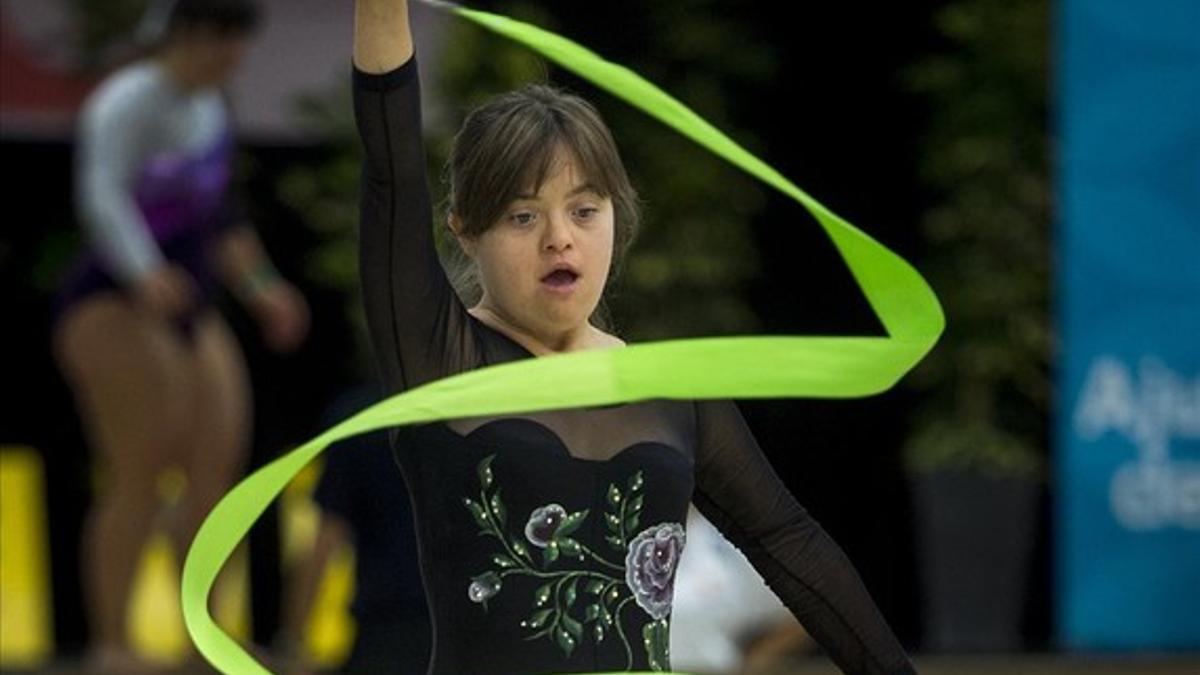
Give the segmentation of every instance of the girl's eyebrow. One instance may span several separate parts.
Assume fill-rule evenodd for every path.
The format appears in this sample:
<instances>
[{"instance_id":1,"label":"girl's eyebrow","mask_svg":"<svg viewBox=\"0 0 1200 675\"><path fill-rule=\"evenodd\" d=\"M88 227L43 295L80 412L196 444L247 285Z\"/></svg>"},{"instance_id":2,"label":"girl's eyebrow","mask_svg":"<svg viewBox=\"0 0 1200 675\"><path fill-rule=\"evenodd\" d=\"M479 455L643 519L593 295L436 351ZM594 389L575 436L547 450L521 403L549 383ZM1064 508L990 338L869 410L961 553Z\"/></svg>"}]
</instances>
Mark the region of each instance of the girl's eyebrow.
<instances>
[{"instance_id":1,"label":"girl's eyebrow","mask_svg":"<svg viewBox=\"0 0 1200 675\"><path fill-rule=\"evenodd\" d=\"M567 198L583 192L588 191L599 194L598 188L590 182L586 182L571 190L567 195ZM516 195L518 199L525 199L534 200L538 199L536 194L525 193Z\"/></svg>"}]
</instances>

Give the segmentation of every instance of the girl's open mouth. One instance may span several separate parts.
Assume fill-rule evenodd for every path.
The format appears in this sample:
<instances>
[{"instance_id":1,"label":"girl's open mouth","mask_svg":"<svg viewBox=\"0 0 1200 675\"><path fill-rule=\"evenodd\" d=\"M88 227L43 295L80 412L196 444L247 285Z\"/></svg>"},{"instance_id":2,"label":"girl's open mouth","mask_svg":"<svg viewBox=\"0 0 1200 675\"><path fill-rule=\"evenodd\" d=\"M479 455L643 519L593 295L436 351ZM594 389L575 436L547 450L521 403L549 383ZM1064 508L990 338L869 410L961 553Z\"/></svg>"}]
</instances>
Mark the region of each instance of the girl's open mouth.
<instances>
[{"instance_id":1,"label":"girl's open mouth","mask_svg":"<svg viewBox=\"0 0 1200 675\"><path fill-rule=\"evenodd\" d=\"M574 289L577 284L578 275L568 270L558 270L542 278L542 285L553 292L568 292Z\"/></svg>"}]
</instances>

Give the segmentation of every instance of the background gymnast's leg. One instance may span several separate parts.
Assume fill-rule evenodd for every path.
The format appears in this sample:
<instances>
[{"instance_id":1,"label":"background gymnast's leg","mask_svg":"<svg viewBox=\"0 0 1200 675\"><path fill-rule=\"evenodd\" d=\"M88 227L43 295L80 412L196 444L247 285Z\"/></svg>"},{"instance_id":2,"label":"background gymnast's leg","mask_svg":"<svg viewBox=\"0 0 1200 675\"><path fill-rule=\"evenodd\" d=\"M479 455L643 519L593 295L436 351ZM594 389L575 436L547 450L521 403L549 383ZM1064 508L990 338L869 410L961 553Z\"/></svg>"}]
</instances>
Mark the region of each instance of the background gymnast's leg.
<instances>
[{"instance_id":1,"label":"background gymnast's leg","mask_svg":"<svg viewBox=\"0 0 1200 675\"><path fill-rule=\"evenodd\" d=\"M82 568L92 641L88 657L90 667L105 672L135 673L149 668L129 653L125 628L132 580L159 506L157 481L188 429L186 424L191 397L185 344L168 322L137 307L122 293L104 290L84 297L64 313L55 328L53 349L56 361L71 388L85 436L103 478L84 526Z\"/></svg>"},{"instance_id":2,"label":"background gymnast's leg","mask_svg":"<svg viewBox=\"0 0 1200 675\"><path fill-rule=\"evenodd\" d=\"M190 426L179 461L187 477L187 487L172 531L180 563L184 560L197 530L219 500L245 472L252 438L252 390L244 357L234 334L222 316L214 309L210 308L198 316L195 323L195 346L188 354L187 366L193 383ZM229 575L227 569L219 576L218 585ZM201 659L197 653L192 653L193 664Z\"/></svg>"}]
</instances>

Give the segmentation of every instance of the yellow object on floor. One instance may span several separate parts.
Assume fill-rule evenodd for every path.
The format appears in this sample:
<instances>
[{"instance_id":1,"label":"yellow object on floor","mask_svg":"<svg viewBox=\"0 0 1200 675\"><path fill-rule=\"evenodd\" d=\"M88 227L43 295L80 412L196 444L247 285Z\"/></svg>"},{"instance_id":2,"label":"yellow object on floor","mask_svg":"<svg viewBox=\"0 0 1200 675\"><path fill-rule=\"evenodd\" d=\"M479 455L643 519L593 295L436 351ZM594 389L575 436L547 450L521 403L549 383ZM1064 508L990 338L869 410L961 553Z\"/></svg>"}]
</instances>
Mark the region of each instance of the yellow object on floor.
<instances>
[{"instance_id":1,"label":"yellow object on floor","mask_svg":"<svg viewBox=\"0 0 1200 675\"><path fill-rule=\"evenodd\" d=\"M33 448L25 446L0 446L0 669L36 667L49 660L53 653L52 598L50 593L44 470L41 457Z\"/></svg>"},{"instance_id":2,"label":"yellow object on floor","mask_svg":"<svg viewBox=\"0 0 1200 675\"><path fill-rule=\"evenodd\" d=\"M0 446L0 669L45 667L54 657L52 608L44 468L40 454L29 446ZM133 647L143 658L165 665L181 665L193 648L184 627L179 598L179 560L164 529L156 528L148 537L132 586L126 630ZM347 659L356 630L349 606L354 590L354 549L348 545L332 556L322 578L306 630L306 648L314 660L323 667L336 667ZM281 533L284 565L291 570L312 549L320 511L311 498L322 468L318 462L296 477L281 501ZM213 603L217 622L237 640L249 641L252 630L248 556L244 544L238 548L215 589ZM179 503L188 485L182 470L170 469L159 478L158 491L168 513Z\"/></svg>"},{"instance_id":3,"label":"yellow object on floor","mask_svg":"<svg viewBox=\"0 0 1200 675\"><path fill-rule=\"evenodd\" d=\"M334 668L340 665L348 658L357 629L349 608L354 591L354 549L348 544L332 555L324 571L305 630L305 650L320 667ZM324 465L323 460L318 460L305 467L289 484L280 497L283 566L289 570L295 570L299 562L310 554L315 542L320 514L318 506L311 500Z\"/></svg>"},{"instance_id":4,"label":"yellow object on floor","mask_svg":"<svg viewBox=\"0 0 1200 675\"><path fill-rule=\"evenodd\" d=\"M149 660L163 664L180 665L193 648L187 636L179 600L179 562L166 533L154 532L147 543L133 584L126 622L127 634L135 651ZM216 621L235 639L248 641L251 633L249 597L248 561L243 545L234 555L214 590L214 605Z\"/></svg>"},{"instance_id":5,"label":"yellow object on floor","mask_svg":"<svg viewBox=\"0 0 1200 675\"><path fill-rule=\"evenodd\" d=\"M157 527L147 541L134 579L126 621L126 632L134 649L142 656L157 663L175 665L182 664L192 649L183 621L179 590L181 561L173 549L171 540L163 529ZM214 590L215 619L235 639L249 641L252 629L247 554L243 544L235 552ZM186 476L180 469L172 468L161 474L158 483L158 493L168 514L178 506L187 488Z\"/></svg>"}]
</instances>

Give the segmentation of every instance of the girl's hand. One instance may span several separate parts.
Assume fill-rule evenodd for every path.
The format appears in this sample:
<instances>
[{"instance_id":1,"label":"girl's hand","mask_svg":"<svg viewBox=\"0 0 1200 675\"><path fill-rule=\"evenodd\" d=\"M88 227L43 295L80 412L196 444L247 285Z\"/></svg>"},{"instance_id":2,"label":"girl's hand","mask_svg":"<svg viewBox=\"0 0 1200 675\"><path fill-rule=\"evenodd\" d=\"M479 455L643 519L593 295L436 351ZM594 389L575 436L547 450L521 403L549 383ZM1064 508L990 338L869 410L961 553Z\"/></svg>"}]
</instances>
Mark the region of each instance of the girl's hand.
<instances>
[{"instance_id":1,"label":"girl's hand","mask_svg":"<svg viewBox=\"0 0 1200 675\"><path fill-rule=\"evenodd\" d=\"M171 319L186 312L194 303L196 291L194 281L189 273L176 263L167 263L150 272L137 281L133 287L133 294L137 303L157 316L167 319Z\"/></svg>"},{"instance_id":2,"label":"girl's hand","mask_svg":"<svg viewBox=\"0 0 1200 675\"><path fill-rule=\"evenodd\" d=\"M260 325L264 342L273 350L281 353L292 352L301 343L308 333L310 321L310 313L309 308L302 294L290 283L280 279L255 293L248 301L247 308Z\"/></svg>"}]
</instances>

